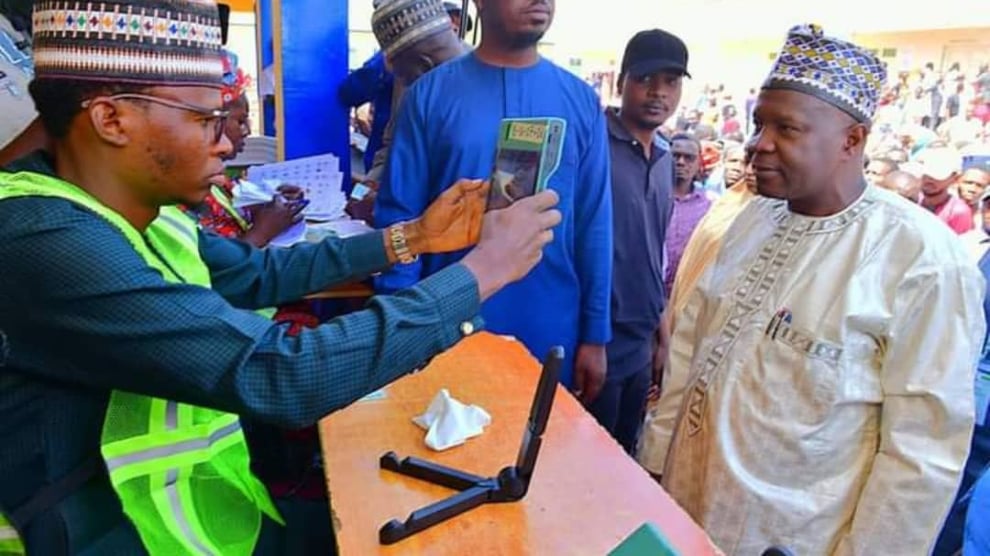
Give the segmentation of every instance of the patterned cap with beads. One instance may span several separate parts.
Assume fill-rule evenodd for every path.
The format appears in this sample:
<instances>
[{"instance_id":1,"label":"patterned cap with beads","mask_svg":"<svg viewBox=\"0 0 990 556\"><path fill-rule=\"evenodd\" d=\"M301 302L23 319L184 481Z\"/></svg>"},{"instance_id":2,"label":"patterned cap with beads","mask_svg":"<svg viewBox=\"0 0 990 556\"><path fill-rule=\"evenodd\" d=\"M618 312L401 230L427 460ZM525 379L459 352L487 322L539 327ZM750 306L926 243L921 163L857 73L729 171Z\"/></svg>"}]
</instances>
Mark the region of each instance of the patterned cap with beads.
<instances>
[{"instance_id":1,"label":"patterned cap with beads","mask_svg":"<svg viewBox=\"0 0 990 556\"><path fill-rule=\"evenodd\" d=\"M40 0L35 3L33 17L33 46L36 77L40 79L74 79L145 85L179 85L221 87L223 83L223 67L221 59L221 32L217 4L211 0L145 0L89 2Z\"/></svg>"},{"instance_id":2,"label":"patterned cap with beads","mask_svg":"<svg viewBox=\"0 0 990 556\"><path fill-rule=\"evenodd\" d=\"M788 89L812 95L843 110L860 122L870 122L874 114L887 77L886 65L876 56L860 46L838 39L824 36L821 28L814 25L799 25L789 31L785 44L775 60L772 70L763 85L763 89Z\"/></svg>"},{"instance_id":3,"label":"patterned cap with beads","mask_svg":"<svg viewBox=\"0 0 990 556\"><path fill-rule=\"evenodd\" d=\"M387 56L393 56L405 50L426 38L441 32L453 32L452 23L441 0L381 0L376 4L372 19L372 28L380 46Z\"/></svg>"}]
</instances>

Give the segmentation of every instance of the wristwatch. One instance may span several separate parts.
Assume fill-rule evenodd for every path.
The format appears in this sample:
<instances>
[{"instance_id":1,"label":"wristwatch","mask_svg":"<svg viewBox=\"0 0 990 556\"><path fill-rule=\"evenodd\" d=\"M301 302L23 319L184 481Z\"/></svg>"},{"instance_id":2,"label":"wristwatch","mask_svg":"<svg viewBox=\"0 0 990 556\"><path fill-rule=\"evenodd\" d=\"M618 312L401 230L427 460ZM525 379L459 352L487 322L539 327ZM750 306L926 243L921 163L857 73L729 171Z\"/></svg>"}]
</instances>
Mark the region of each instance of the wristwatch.
<instances>
[{"instance_id":1,"label":"wristwatch","mask_svg":"<svg viewBox=\"0 0 990 556\"><path fill-rule=\"evenodd\" d=\"M398 223L388 227L388 237L393 250L399 262L403 264L409 264L418 260L418 256L415 256L410 252L405 232L403 223Z\"/></svg>"}]
</instances>

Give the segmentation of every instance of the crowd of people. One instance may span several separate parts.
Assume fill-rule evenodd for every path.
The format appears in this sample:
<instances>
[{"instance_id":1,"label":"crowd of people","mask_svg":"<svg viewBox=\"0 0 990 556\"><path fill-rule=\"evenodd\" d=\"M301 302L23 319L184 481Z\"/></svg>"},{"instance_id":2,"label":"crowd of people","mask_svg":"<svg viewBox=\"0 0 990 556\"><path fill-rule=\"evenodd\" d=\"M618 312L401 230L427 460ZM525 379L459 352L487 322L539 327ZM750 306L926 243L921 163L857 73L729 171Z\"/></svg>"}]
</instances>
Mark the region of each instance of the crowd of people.
<instances>
[{"instance_id":1,"label":"crowd of people","mask_svg":"<svg viewBox=\"0 0 990 556\"><path fill-rule=\"evenodd\" d=\"M650 28L628 39L617 80L618 106L605 106L588 83L538 54L538 43L555 19L553 0L475 0L482 39L476 49L460 40L460 6L435 0L375 0L372 28L382 49L338 90L342 104L376 103L364 171L356 176L348 211L378 228L367 234L280 249L267 246L274 233L297 222L305 199L287 183L272 202L243 211L235 206L240 178L223 175L223 164L242 150L248 126L244 75L219 47L216 5L172 0L115 0L84 16L69 2L36 3L32 29L18 30L34 38L30 95L39 117L0 152L0 412L0 553L272 554L333 551L325 499L317 521L307 521L294 489L276 488L250 464L268 455L251 422L293 433L423 365L425 361L482 329L513 336L537 356L563 345L562 383L625 451L645 468L727 554L759 554L772 546L798 554L990 554L990 426L990 357L986 356L987 279L990 275L990 174L983 154L990 117L990 74L951 70L892 76L874 53L807 24L792 27L764 79L739 106L717 86L691 104L681 98L690 73L689 46L670 32ZM550 118L567 122L547 189L498 210L485 210L501 124L507 118ZM342 317L273 313L331 285L362 278L378 291L366 307ZM203 21L201 32L163 52L146 34L178 32L141 24L151 13L165 22Z\"/></svg>"}]
</instances>

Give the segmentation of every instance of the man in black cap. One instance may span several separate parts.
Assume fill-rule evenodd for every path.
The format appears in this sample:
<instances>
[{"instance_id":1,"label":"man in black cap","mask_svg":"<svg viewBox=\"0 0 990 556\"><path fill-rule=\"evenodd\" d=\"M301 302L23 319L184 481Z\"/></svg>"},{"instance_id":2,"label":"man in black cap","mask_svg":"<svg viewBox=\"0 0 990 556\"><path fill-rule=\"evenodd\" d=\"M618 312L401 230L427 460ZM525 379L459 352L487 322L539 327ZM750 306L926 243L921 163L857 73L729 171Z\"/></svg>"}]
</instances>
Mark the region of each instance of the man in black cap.
<instances>
[{"instance_id":1,"label":"man in black cap","mask_svg":"<svg viewBox=\"0 0 990 556\"><path fill-rule=\"evenodd\" d=\"M665 354L665 335L661 329L661 315L664 307L663 274L663 245L671 212L674 166L670 143L658 132L658 128L674 113L681 98L683 77L687 75L688 51L682 40L666 31L655 29L637 33L627 44L617 86L622 100L620 109L607 109L607 119L612 165L614 271L612 287L612 341L607 345L608 370L605 384L600 395L590 407L591 412L630 454L634 451L650 385L656 384Z\"/></svg>"}]
</instances>

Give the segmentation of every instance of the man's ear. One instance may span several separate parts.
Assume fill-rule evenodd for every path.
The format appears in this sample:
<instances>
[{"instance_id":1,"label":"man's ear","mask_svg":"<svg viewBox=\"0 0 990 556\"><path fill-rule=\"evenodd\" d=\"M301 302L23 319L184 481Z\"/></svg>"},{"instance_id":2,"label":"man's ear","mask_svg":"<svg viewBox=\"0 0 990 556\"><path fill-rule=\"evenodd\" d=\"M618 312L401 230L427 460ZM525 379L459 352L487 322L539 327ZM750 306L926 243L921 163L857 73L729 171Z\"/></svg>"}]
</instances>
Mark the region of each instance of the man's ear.
<instances>
[{"instance_id":1,"label":"man's ear","mask_svg":"<svg viewBox=\"0 0 990 556\"><path fill-rule=\"evenodd\" d=\"M91 125L95 134L103 141L113 146L122 147L130 143L132 139L131 134L135 132L138 122L133 110L126 112L122 111L119 104L109 99L96 99L84 109L84 115Z\"/></svg>"},{"instance_id":2,"label":"man's ear","mask_svg":"<svg viewBox=\"0 0 990 556\"><path fill-rule=\"evenodd\" d=\"M870 130L868 124L862 123L856 123L848 128L845 139L844 150L850 155L861 152L865 149L866 144Z\"/></svg>"},{"instance_id":3,"label":"man's ear","mask_svg":"<svg viewBox=\"0 0 990 556\"><path fill-rule=\"evenodd\" d=\"M623 93L625 82L625 75L619 73L616 83L616 90L617 94L621 96Z\"/></svg>"}]
</instances>

